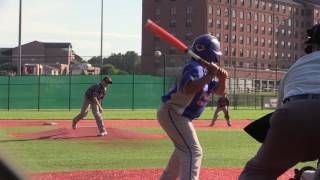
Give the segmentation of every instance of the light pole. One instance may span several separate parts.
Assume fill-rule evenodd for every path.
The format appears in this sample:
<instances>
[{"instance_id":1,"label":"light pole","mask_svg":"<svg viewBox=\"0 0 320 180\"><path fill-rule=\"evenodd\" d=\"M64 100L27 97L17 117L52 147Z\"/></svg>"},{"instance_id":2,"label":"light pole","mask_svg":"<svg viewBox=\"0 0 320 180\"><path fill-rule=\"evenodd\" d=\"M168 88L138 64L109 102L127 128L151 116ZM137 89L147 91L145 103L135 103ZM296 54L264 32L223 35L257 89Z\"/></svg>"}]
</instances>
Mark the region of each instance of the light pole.
<instances>
[{"instance_id":1,"label":"light pole","mask_svg":"<svg viewBox=\"0 0 320 180\"><path fill-rule=\"evenodd\" d=\"M18 52L19 56L19 64L18 69L18 73L21 77L21 55L22 51L21 44L21 29L22 13L22 0L20 0L19 3L19 33L18 42L19 54Z\"/></svg>"},{"instance_id":2,"label":"light pole","mask_svg":"<svg viewBox=\"0 0 320 180\"><path fill-rule=\"evenodd\" d=\"M104 16L103 11L103 0L101 0L101 30L100 34L101 32L100 36L101 34L100 41L100 54L101 66L101 70L104 64L103 59L103 14Z\"/></svg>"}]
</instances>

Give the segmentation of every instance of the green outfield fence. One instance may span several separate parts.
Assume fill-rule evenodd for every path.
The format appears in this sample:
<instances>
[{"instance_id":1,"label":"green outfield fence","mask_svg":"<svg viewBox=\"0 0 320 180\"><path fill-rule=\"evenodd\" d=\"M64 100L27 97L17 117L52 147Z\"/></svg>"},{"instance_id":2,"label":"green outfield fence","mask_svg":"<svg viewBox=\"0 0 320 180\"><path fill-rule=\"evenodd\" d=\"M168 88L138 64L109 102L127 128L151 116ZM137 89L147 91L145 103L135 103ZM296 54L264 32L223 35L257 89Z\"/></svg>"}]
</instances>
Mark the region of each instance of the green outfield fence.
<instances>
[{"instance_id":1,"label":"green outfield fence","mask_svg":"<svg viewBox=\"0 0 320 180\"><path fill-rule=\"evenodd\" d=\"M39 109L79 109L82 104L84 93L88 87L95 83L99 83L104 76L102 75L87 76L83 75L72 75L68 76L0 76L0 109ZM168 76L164 81L164 77L160 77L144 75L112 75L113 83L109 89L103 103L104 108L125 109L140 109L157 108L159 105L159 98L171 83L171 80Z\"/></svg>"},{"instance_id":2,"label":"green outfield fence","mask_svg":"<svg viewBox=\"0 0 320 180\"><path fill-rule=\"evenodd\" d=\"M0 109L4 110L25 109L33 109L37 110L52 109L78 109L81 107L85 90L94 83L98 83L105 75L67 75L65 76L0 76ZM131 75L112 75L113 83L109 88L103 103L104 108L113 109L153 109L159 107L160 98L170 87L174 80L174 77L169 77L146 75L129 74ZM249 108L260 109L273 107L270 100L275 98L271 95L262 95L247 91L234 94L230 94L231 105L235 109ZM215 106L217 97L212 97L212 101L209 102L209 106Z\"/></svg>"}]
</instances>

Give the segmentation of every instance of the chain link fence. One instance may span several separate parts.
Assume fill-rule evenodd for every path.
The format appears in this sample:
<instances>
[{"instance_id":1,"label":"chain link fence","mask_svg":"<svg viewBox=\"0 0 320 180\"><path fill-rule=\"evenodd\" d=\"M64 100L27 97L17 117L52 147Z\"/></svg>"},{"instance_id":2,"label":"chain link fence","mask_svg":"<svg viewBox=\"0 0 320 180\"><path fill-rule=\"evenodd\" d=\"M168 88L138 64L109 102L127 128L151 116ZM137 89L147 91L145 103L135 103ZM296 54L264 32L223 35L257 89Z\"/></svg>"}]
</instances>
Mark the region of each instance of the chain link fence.
<instances>
[{"instance_id":1,"label":"chain link fence","mask_svg":"<svg viewBox=\"0 0 320 180\"><path fill-rule=\"evenodd\" d=\"M70 73L62 75L27 75L17 76L12 68L16 65L7 62L0 64L0 66L8 66L11 70L2 70L2 76L0 76L0 109L8 110L15 109L35 109L39 110L46 109L78 109L81 107L85 90L91 85L100 81L104 75L75 75ZM164 54L159 57L152 56L143 58L140 66L134 66L130 73L122 74L109 74L113 77L113 82L103 103L105 108L116 109L153 109L159 107L160 97L167 92L175 80L175 76L179 73L188 58L189 57ZM229 77L227 80L227 92L233 109L254 109L275 108L277 103L277 94L279 82L281 80L287 69L294 61L285 59L264 61L257 59L233 59L221 58L221 66L229 72ZM209 102L208 106L215 107L218 97L213 96ZM104 64L108 64L107 59Z\"/></svg>"}]
</instances>

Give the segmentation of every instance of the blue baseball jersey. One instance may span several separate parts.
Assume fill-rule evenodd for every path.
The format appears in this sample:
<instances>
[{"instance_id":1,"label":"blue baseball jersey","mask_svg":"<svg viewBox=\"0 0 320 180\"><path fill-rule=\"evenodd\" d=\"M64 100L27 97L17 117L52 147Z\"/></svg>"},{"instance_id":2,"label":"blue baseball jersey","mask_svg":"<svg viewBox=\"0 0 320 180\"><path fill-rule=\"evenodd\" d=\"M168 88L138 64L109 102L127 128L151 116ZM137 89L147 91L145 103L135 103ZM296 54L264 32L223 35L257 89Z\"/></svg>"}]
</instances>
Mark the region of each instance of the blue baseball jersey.
<instances>
[{"instance_id":1,"label":"blue baseball jersey","mask_svg":"<svg viewBox=\"0 0 320 180\"><path fill-rule=\"evenodd\" d=\"M192 120L199 117L204 110L206 105L209 99L211 93L218 85L217 81L213 80L208 83L199 91L193 94L187 94L182 92L182 89L191 81L200 79L206 75L207 71L201 64L194 60L190 60L184 67L181 73L177 76L176 81L172 86L168 93L162 96L162 102L167 104L169 106L179 114Z\"/></svg>"}]
</instances>

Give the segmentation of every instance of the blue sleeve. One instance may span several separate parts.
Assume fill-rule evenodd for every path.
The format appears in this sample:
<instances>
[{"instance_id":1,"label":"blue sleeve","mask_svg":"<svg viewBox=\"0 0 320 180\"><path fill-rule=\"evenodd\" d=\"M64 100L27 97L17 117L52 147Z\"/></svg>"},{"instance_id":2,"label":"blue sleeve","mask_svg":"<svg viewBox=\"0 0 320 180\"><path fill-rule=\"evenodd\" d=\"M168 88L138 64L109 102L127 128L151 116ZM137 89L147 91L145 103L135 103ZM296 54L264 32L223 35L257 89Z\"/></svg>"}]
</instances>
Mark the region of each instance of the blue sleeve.
<instances>
[{"instance_id":1,"label":"blue sleeve","mask_svg":"<svg viewBox=\"0 0 320 180\"><path fill-rule=\"evenodd\" d=\"M189 65L185 67L183 71L182 78L180 82L180 86L181 88L185 87L190 81L201 79L204 76L203 69L201 66L193 66Z\"/></svg>"},{"instance_id":2,"label":"blue sleeve","mask_svg":"<svg viewBox=\"0 0 320 180\"><path fill-rule=\"evenodd\" d=\"M213 81L209 82L208 87L208 92L212 92L211 91L216 89L219 85L219 82L215 80L211 80Z\"/></svg>"}]
</instances>

